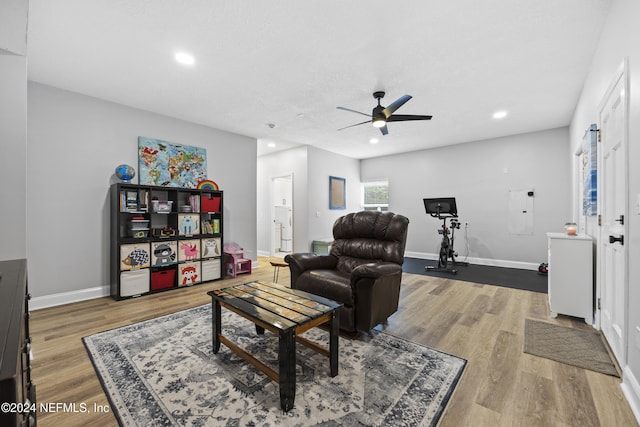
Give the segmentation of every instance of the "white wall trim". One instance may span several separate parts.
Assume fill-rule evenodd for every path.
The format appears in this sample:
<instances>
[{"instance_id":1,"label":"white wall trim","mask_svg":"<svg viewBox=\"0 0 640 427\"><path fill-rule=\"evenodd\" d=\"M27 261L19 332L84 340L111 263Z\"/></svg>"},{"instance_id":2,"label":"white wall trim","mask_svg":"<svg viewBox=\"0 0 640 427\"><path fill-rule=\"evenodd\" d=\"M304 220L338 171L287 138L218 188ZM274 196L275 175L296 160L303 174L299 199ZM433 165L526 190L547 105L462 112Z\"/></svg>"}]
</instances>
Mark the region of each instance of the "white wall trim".
<instances>
[{"instance_id":1,"label":"white wall trim","mask_svg":"<svg viewBox=\"0 0 640 427\"><path fill-rule=\"evenodd\" d=\"M56 306L77 302L98 298L105 297L110 295L110 289L108 285L103 287L97 287L49 295L38 297L33 297L29 302L29 306L30 310L36 310Z\"/></svg>"},{"instance_id":2,"label":"white wall trim","mask_svg":"<svg viewBox=\"0 0 640 427\"><path fill-rule=\"evenodd\" d=\"M110 296L110 290L108 286L103 287L97 287L68 292L61 293L32 298L29 303L30 310L37 310L81 301ZM477 258L471 257L464 260L473 264L512 268L516 268L528 270L537 270L538 264L514 261ZM420 252L406 252L404 256L414 258L434 260L438 259L437 254L424 253ZM269 257L268 253L263 253L266 251L257 251L259 256ZM252 268L258 268L258 261L252 261Z\"/></svg>"},{"instance_id":3,"label":"white wall trim","mask_svg":"<svg viewBox=\"0 0 640 427\"><path fill-rule=\"evenodd\" d=\"M257 250L257 256L260 257L269 257L271 256L269 251L261 250Z\"/></svg>"},{"instance_id":4,"label":"white wall trim","mask_svg":"<svg viewBox=\"0 0 640 427\"><path fill-rule=\"evenodd\" d=\"M640 423L640 385L630 369L627 365L623 370L623 381L621 384L621 388L628 402L637 421Z\"/></svg>"},{"instance_id":5,"label":"white wall trim","mask_svg":"<svg viewBox=\"0 0 640 427\"><path fill-rule=\"evenodd\" d=\"M471 257L464 258L462 257L458 257L458 261L465 261L472 264L501 267L509 268L513 268L537 271L539 264L525 262L506 260L487 259ZM405 257L433 260L438 260L438 254L406 251L405 253Z\"/></svg>"}]
</instances>

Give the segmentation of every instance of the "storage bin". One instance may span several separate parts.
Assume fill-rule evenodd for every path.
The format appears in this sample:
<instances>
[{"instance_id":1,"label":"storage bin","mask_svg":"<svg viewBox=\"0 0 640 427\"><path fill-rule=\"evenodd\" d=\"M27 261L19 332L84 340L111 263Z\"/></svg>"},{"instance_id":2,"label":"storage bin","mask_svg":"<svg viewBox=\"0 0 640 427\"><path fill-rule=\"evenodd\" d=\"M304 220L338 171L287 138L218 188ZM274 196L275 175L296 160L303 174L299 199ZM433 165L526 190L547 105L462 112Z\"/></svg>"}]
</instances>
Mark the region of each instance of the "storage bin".
<instances>
[{"instance_id":1,"label":"storage bin","mask_svg":"<svg viewBox=\"0 0 640 427\"><path fill-rule=\"evenodd\" d=\"M130 229L130 237L137 238L144 238L148 237L149 229Z\"/></svg>"},{"instance_id":2,"label":"storage bin","mask_svg":"<svg viewBox=\"0 0 640 427\"><path fill-rule=\"evenodd\" d=\"M150 247L149 243L145 242L143 243L125 244L120 246L120 271L135 270L141 268L146 268L150 266L150 257L149 253Z\"/></svg>"},{"instance_id":3,"label":"storage bin","mask_svg":"<svg viewBox=\"0 0 640 427\"><path fill-rule=\"evenodd\" d=\"M177 241L164 241L160 242L151 242L151 266L164 266L172 264L177 262Z\"/></svg>"},{"instance_id":4,"label":"storage bin","mask_svg":"<svg viewBox=\"0 0 640 427\"><path fill-rule=\"evenodd\" d=\"M168 201L152 200L152 208L153 212L158 213L169 213L172 211L172 207L173 201Z\"/></svg>"},{"instance_id":5,"label":"storage bin","mask_svg":"<svg viewBox=\"0 0 640 427\"><path fill-rule=\"evenodd\" d=\"M174 265L173 267L156 270L151 272L151 290L157 290L170 288L175 286L176 269Z\"/></svg>"},{"instance_id":6,"label":"storage bin","mask_svg":"<svg viewBox=\"0 0 640 427\"><path fill-rule=\"evenodd\" d=\"M187 263L178 264L178 286L189 286L201 282L201 266L200 262L189 262Z\"/></svg>"},{"instance_id":7,"label":"storage bin","mask_svg":"<svg viewBox=\"0 0 640 427\"><path fill-rule=\"evenodd\" d=\"M212 194L205 194L207 193L201 195L201 212L220 212L221 198Z\"/></svg>"},{"instance_id":8,"label":"storage bin","mask_svg":"<svg viewBox=\"0 0 640 427\"><path fill-rule=\"evenodd\" d=\"M120 279L120 296L131 296L138 295L149 292L149 269L147 268L121 272Z\"/></svg>"},{"instance_id":9,"label":"storage bin","mask_svg":"<svg viewBox=\"0 0 640 427\"><path fill-rule=\"evenodd\" d=\"M203 282L215 280L221 278L221 259L217 258L213 259L202 261L201 265L202 275L202 280Z\"/></svg>"},{"instance_id":10,"label":"storage bin","mask_svg":"<svg viewBox=\"0 0 640 427\"><path fill-rule=\"evenodd\" d=\"M129 223L129 227L132 229L148 229L149 220L141 220L143 219L138 220L132 219Z\"/></svg>"},{"instance_id":11,"label":"storage bin","mask_svg":"<svg viewBox=\"0 0 640 427\"><path fill-rule=\"evenodd\" d=\"M200 239L190 239L188 240L182 240L178 242L178 262L189 261L194 261L200 259Z\"/></svg>"},{"instance_id":12,"label":"storage bin","mask_svg":"<svg viewBox=\"0 0 640 427\"><path fill-rule=\"evenodd\" d=\"M221 247L221 238L205 238L201 240L201 258L206 258L217 257L221 256L222 252Z\"/></svg>"},{"instance_id":13,"label":"storage bin","mask_svg":"<svg viewBox=\"0 0 640 427\"><path fill-rule=\"evenodd\" d=\"M130 237L137 238L145 238L149 235L149 230L148 226L149 224L149 220L139 219L132 219L128 224Z\"/></svg>"},{"instance_id":14,"label":"storage bin","mask_svg":"<svg viewBox=\"0 0 640 427\"><path fill-rule=\"evenodd\" d=\"M179 235L184 236L189 236L196 235L200 234L200 226L199 221L200 219L198 214L178 214L178 227Z\"/></svg>"}]
</instances>

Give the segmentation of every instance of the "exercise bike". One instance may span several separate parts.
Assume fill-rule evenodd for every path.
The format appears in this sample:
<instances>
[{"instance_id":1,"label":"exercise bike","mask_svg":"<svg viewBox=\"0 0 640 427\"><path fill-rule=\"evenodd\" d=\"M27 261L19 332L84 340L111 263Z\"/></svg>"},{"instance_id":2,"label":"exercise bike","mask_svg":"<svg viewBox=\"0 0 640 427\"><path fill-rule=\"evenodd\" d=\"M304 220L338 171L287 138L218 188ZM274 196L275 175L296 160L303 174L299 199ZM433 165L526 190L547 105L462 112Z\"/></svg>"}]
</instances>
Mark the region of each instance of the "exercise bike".
<instances>
[{"instance_id":1,"label":"exercise bike","mask_svg":"<svg viewBox=\"0 0 640 427\"><path fill-rule=\"evenodd\" d=\"M460 221L458 220L457 209L455 198L436 198L434 199L423 199L426 213L443 221L442 227L438 230L438 234L442 235L441 245L438 258L438 263L437 267L431 266L426 266L425 270L432 271L444 272L452 274L457 274L457 270L453 267L460 265L465 266L469 264L465 262L456 261L457 254L454 249L455 230L460 229L461 225ZM447 219L450 219L450 226L447 228Z\"/></svg>"}]
</instances>

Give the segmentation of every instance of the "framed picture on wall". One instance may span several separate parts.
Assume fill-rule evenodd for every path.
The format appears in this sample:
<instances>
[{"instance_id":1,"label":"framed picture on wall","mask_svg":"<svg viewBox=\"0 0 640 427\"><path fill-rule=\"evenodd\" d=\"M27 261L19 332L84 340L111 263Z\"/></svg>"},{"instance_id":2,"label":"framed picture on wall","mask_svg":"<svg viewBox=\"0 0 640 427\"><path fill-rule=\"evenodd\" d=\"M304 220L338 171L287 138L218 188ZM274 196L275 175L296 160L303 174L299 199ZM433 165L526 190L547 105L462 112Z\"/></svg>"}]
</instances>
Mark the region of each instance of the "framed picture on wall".
<instances>
[{"instance_id":1,"label":"framed picture on wall","mask_svg":"<svg viewBox=\"0 0 640 427\"><path fill-rule=\"evenodd\" d=\"M139 180L141 185L146 185L189 188L196 188L199 182L207 179L206 149L198 147L176 144L161 140L138 136Z\"/></svg>"},{"instance_id":2,"label":"framed picture on wall","mask_svg":"<svg viewBox=\"0 0 640 427\"><path fill-rule=\"evenodd\" d=\"M329 189L330 209L346 209L346 199L345 195L346 179L337 177L329 176Z\"/></svg>"}]
</instances>

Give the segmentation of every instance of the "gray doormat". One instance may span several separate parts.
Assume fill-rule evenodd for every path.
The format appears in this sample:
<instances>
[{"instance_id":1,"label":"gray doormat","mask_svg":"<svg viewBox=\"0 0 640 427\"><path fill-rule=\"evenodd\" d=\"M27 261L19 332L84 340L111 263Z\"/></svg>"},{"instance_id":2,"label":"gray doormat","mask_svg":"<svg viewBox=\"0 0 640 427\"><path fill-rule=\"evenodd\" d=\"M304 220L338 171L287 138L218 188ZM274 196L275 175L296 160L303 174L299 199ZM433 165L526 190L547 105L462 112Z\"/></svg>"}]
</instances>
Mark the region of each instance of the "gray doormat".
<instances>
[{"instance_id":1,"label":"gray doormat","mask_svg":"<svg viewBox=\"0 0 640 427\"><path fill-rule=\"evenodd\" d=\"M524 352L574 366L618 377L619 373L614 365L599 332L571 328L530 319L525 319L525 337Z\"/></svg>"}]
</instances>

